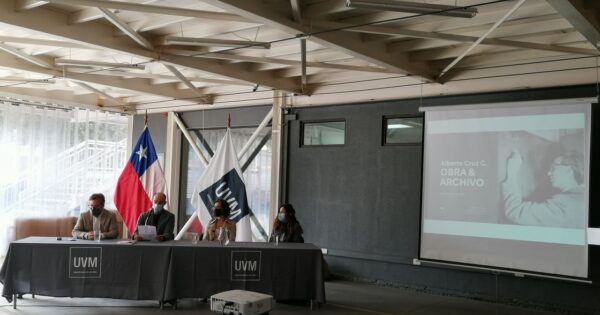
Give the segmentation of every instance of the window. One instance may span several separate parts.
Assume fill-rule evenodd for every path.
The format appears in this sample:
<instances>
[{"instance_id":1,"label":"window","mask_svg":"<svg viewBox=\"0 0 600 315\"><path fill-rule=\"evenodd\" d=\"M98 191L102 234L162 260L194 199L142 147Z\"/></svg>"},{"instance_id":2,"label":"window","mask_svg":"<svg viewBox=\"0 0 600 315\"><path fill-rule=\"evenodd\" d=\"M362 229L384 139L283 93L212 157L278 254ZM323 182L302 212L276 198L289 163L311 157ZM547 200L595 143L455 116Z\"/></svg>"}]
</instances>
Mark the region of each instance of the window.
<instances>
[{"instance_id":1,"label":"window","mask_svg":"<svg viewBox=\"0 0 600 315\"><path fill-rule=\"evenodd\" d=\"M302 146L319 146L340 145L344 145L345 141L345 121L329 121L325 122L307 122L302 124Z\"/></svg>"},{"instance_id":2,"label":"window","mask_svg":"<svg viewBox=\"0 0 600 315\"><path fill-rule=\"evenodd\" d=\"M113 198L114 188L127 160L126 149L129 118L121 114L73 108L56 108L0 102L0 146L5 151L0 157L0 221L0 255L4 255L16 219L24 217L51 217L78 216L82 209L87 209L89 194L100 192L106 195L106 208L114 209Z\"/></svg>"},{"instance_id":3,"label":"window","mask_svg":"<svg viewBox=\"0 0 600 315\"><path fill-rule=\"evenodd\" d=\"M403 145L410 144L422 144L423 130L423 117L384 117L384 145L403 144Z\"/></svg>"}]
</instances>

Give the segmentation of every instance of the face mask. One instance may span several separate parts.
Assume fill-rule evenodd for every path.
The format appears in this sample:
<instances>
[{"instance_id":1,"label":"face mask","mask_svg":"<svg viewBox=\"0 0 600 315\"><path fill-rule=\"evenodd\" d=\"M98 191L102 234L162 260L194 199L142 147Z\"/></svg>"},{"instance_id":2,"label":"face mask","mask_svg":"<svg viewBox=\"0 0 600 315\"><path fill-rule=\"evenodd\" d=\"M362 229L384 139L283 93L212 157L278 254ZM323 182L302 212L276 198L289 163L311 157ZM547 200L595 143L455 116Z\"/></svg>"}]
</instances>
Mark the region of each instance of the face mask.
<instances>
[{"instance_id":1,"label":"face mask","mask_svg":"<svg viewBox=\"0 0 600 315\"><path fill-rule=\"evenodd\" d=\"M281 223L285 223L286 222L286 218L285 213L278 213L277 218Z\"/></svg>"},{"instance_id":2,"label":"face mask","mask_svg":"<svg viewBox=\"0 0 600 315\"><path fill-rule=\"evenodd\" d=\"M153 205L153 210L154 214L156 214L160 213L163 209L163 205L162 205L155 203Z\"/></svg>"},{"instance_id":3,"label":"face mask","mask_svg":"<svg viewBox=\"0 0 600 315\"><path fill-rule=\"evenodd\" d=\"M98 217L102 211L102 209L100 208L91 208L92 215L95 217Z\"/></svg>"},{"instance_id":4,"label":"face mask","mask_svg":"<svg viewBox=\"0 0 600 315\"><path fill-rule=\"evenodd\" d=\"M216 208L215 207L214 212L215 217L219 217L222 216L223 212L222 213L222 209L218 208Z\"/></svg>"}]
</instances>

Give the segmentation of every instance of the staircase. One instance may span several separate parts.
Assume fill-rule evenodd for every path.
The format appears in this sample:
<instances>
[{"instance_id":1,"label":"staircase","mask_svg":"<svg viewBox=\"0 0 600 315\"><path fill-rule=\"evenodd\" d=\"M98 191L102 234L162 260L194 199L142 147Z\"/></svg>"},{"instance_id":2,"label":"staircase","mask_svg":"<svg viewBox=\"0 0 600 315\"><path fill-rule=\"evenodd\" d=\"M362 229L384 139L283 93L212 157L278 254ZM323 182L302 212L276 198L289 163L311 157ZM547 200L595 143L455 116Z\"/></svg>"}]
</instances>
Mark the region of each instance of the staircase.
<instances>
[{"instance_id":1,"label":"staircase","mask_svg":"<svg viewBox=\"0 0 600 315\"><path fill-rule=\"evenodd\" d=\"M81 206L87 205L87 197L93 192L113 191L116 181L126 162L126 138L118 142L112 142L93 140L88 140L66 150L56 156L45 159L44 163L30 168L19 175L17 180L0 188L0 209L4 215L46 216L77 215Z\"/></svg>"}]
</instances>

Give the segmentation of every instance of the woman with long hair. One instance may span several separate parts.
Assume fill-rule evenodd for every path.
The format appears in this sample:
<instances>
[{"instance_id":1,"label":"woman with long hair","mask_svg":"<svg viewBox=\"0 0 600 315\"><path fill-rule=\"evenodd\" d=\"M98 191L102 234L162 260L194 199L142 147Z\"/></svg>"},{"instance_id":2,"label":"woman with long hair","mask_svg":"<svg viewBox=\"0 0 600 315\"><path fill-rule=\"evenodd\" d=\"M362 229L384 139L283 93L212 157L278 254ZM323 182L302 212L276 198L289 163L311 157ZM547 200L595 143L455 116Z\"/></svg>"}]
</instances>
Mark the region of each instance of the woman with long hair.
<instances>
[{"instance_id":1,"label":"woman with long hair","mask_svg":"<svg viewBox=\"0 0 600 315\"><path fill-rule=\"evenodd\" d=\"M230 211L230 207L227 201L220 198L215 200L213 210L212 208L213 215L213 219L209 223L206 229L204 237L205 240L212 241L218 240L219 234L219 229L224 229L228 232L227 236L228 236L229 241L235 241L236 235L236 226L235 222L229 219Z\"/></svg>"},{"instance_id":2,"label":"woman with long hair","mask_svg":"<svg viewBox=\"0 0 600 315\"><path fill-rule=\"evenodd\" d=\"M276 242L277 240L280 242L292 242L303 243L304 241L302 234L303 232L302 228L295 215L295 210L291 204L284 204L280 206L277 216L274 221L273 226L272 232L270 237L269 242Z\"/></svg>"}]
</instances>

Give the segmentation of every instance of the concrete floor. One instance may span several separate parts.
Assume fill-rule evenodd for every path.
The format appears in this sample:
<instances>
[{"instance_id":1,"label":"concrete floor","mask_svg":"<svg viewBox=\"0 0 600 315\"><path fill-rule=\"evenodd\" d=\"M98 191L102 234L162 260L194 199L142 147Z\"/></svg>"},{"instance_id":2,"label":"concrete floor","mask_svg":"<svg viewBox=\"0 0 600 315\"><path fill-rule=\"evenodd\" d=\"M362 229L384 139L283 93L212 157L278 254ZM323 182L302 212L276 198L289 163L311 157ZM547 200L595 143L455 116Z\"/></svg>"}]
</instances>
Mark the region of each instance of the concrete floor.
<instances>
[{"instance_id":1,"label":"concrete floor","mask_svg":"<svg viewBox=\"0 0 600 315\"><path fill-rule=\"evenodd\" d=\"M456 314L467 315L495 315L500 314L523 315L555 315L559 313L542 311L468 299L423 293L408 289L384 287L367 284L337 280L326 283L327 304L320 306L311 312L309 302L289 303L277 302L270 314L388 314L421 315L439 314L450 315ZM33 300L29 294L23 299L18 300L18 307L15 311L10 304L3 299L0 303L0 314L38 314L42 315L75 314L109 314L113 315L162 314L216 314L209 310L209 304L198 300L188 299L180 301L176 310L167 308L161 310L156 301L136 301L105 299L81 298L57 298L38 296Z\"/></svg>"}]
</instances>

